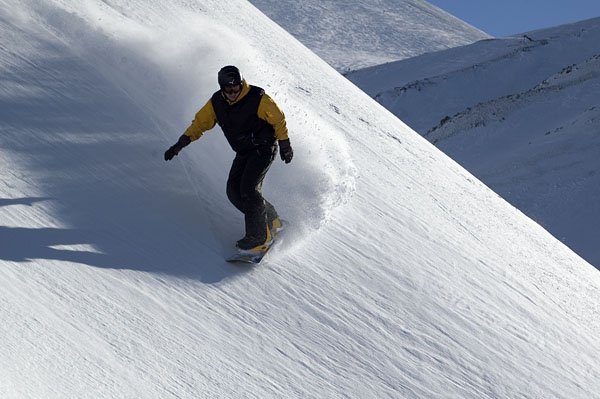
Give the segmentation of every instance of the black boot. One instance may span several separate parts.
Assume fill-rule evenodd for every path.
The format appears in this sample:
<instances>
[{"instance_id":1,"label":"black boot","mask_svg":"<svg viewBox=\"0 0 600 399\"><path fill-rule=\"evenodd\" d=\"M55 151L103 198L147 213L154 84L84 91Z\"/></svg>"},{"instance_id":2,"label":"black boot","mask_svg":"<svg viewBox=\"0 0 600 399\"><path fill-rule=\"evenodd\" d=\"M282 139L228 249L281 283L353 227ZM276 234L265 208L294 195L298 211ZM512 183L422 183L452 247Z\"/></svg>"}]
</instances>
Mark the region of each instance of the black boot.
<instances>
[{"instance_id":1,"label":"black boot","mask_svg":"<svg viewBox=\"0 0 600 399\"><path fill-rule=\"evenodd\" d=\"M257 252L262 252L266 251L269 247L272 241L272 237L269 229L267 228L264 235L256 236L246 236L240 240L237 241L237 247L242 250L251 250Z\"/></svg>"},{"instance_id":2,"label":"black boot","mask_svg":"<svg viewBox=\"0 0 600 399\"><path fill-rule=\"evenodd\" d=\"M243 250L256 250L259 252L265 252L272 240L271 232L267 223L267 213L264 205L261 207L256 207L253 212L246 213L245 217L246 233L245 237L238 241L237 242L237 247Z\"/></svg>"},{"instance_id":3,"label":"black boot","mask_svg":"<svg viewBox=\"0 0 600 399\"><path fill-rule=\"evenodd\" d=\"M275 233L280 229L282 225L280 220L278 214L272 204L265 200L265 209L267 216L267 225L273 235Z\"/></svg>"}]
</instances>

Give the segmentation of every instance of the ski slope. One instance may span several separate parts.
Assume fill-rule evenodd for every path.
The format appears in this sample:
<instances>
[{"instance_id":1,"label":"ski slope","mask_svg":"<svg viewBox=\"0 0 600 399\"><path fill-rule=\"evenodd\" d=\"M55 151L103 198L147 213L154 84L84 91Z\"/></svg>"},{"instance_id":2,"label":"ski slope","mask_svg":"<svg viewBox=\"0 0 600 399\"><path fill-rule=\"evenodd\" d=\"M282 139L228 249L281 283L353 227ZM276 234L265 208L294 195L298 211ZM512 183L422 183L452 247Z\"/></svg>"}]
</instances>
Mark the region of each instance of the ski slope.
<instances>
[{"instance_id":1,"label":"ski slope","mask_svg":"<svg viewBox=\"0 0 600 399\"><path fill-rule=\"evenodd\" d=\"M599 398L598 340L600 279L599 272L485 186L244 1L134 1L2 1L0 11L0 222L0 398L395 398L452 397ZM256 268L239 268L223 261L242 232L242 217L226 200L224 183L233 156L218 128L184 150L172 163L161 158L216 87L216 71L225 64L239 65L249 82L264 87L285 111L296 158L289 166L277 161L265 182L264 193L291 224L283 239Z\"/></svg>"},{"instance_id":2,"label":"ski slope","mask_svg":"<svg viewBox=\"0 0 600 399\"><path fill-rule=\"evenodd\" d=\"M490 40L359 71L347 76L388 109L475 175L501 196L540 224L589 262L600 269L600 251L598 244L600 217L598 168L600 161L597 155L600 148L600 121L598 117L600 74L599 54L597 44L600 39L600 17L505 38Z\"/></svg>"}]
</instances>

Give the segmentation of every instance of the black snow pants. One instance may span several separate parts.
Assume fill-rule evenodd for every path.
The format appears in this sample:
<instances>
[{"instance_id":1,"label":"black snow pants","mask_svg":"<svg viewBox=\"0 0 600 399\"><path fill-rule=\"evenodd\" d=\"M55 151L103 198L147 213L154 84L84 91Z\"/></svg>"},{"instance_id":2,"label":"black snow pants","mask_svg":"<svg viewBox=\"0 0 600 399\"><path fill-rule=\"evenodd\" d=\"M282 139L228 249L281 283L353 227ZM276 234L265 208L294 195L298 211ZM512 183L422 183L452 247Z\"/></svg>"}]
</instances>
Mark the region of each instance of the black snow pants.
<instances>
[{"instance_id":1,"label":"black snow pants","mask_svg":"<svg viewBox=\"0 0 600 399\"><path fill-rule=\"evenodd\" d=\"M244 214L245 220L246 237L251 238L266 239L267 224L278 217L277 213L272 204L265 200L262 195L262 186L264 178L277 154L277 146L270 147L260 147L247 153L236 155L232 165L227 183L227 195L232 204Z\"/></svg>"}]
</instances>

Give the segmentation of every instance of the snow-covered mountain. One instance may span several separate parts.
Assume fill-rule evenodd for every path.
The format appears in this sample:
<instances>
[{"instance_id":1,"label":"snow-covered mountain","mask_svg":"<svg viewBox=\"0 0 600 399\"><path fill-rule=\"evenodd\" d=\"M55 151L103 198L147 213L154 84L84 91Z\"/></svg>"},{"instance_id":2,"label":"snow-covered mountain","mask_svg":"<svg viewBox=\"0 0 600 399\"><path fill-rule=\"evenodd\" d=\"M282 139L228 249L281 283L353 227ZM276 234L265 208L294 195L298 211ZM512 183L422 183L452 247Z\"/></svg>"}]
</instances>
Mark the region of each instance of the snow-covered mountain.
<instances>
[{"instance_id":1,"label":"snow-covered mountain","mask_svg":"<svg viewBox=\"0 0 600 399\"><path fill-rule=\"evenodd\" d=\"M600 120L597 115L600 104L600 55L597 44L600 39L600 18L500 39L490 40L359 71L347 76L410 126L425 136L503 197L538 222L590 262L600 268L600 250L597 243L600 232L600 205L596 199L600 193L600 159L597 155L600 149Z\"/></svg>"},{"instance_id":2,"label":"snow-covered mountain","mask_svg":"<svg viewBox=\"0 0 600 399\"><path fill-rule=\"evenodd\" d=\"M5 398L412 398L445 397L599 398L600 276L596 270L369 97L245 1L177 1L3 1L0 16L0 334L0 397ZM241 215L226 201L224 186L232 154L218 128L184 150L172 163L161 158L216 87L216 71L225 64L238 64L250 82L264 87L285 110L296 157L289 166L277 161L267 178L263 192L292 224L280 243L257 268L239 268L223 262L242 232Z\"/></svg>"},{"instance_id":3,"label":"snow-covered mountain","mask_svg":"<svg viewBox=\"0 0 600 399\"><path fill-rule=\"evenodd\" d=\"M424 0L381 0L371 1L349 0L342 2L338 0L315 0L293 1L269 0L250 0L250 2L335 68L342 73L412 57L425 53L468 44L479 40L491 38L488 34L481 31Z\"/></svg>"}]
</instances>

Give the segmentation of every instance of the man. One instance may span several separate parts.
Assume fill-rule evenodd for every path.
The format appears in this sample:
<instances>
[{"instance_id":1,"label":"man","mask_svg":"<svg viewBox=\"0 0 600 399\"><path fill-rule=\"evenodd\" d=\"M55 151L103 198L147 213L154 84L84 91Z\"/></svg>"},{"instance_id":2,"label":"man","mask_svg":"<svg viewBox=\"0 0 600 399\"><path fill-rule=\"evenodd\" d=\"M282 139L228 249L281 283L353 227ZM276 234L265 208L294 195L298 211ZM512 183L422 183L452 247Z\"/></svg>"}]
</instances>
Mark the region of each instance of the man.
<instances>
[{"instance_id":1,"label":"man","mask_svg":"<svg viewBox=\"0 0 600 399\"><path fill-rule=\"evenodd\" d=\"M292 161L293 152L289 139L284 114L273 100L259 87L248 85L236 66L225 66L218 72L218 81L220 88L197 114L191 125L179 139L177 143L169 148L165 153L165 160L169 161L191 142L200 138L204 132L211 129L218 123L236 155L232 165L227 183L227 196L234 206L244 214L246 235L236 243L239 249L262 253L267 250L272 241L272 233L281 227L281 222L275 209L262 195L262 184L265 176L275 158L279 144L281 158L286 164Z\"/></svg>"}]
</instances>

